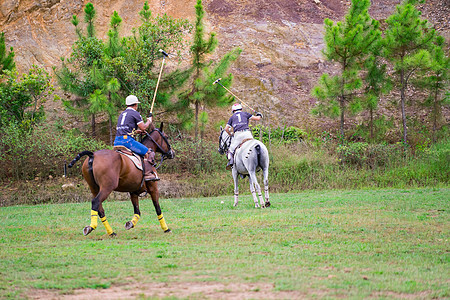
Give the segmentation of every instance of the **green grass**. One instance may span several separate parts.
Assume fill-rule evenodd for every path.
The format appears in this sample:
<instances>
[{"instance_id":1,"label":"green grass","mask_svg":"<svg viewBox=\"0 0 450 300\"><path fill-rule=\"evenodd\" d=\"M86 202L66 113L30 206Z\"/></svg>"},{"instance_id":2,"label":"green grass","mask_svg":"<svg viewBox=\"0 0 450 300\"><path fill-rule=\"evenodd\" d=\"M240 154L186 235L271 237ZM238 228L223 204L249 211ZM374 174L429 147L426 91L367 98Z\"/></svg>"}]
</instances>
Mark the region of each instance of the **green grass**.
<instances>
[{"instance_id":1,"label":"green grass","mask_svg":"<svg viewBox=\"0 0 450 300\"><path fill-rule=\"evenodd\" d=\"M233 195L211 198L161 199L162 211L173 234L164 234L159 225L150 199L141 200L142 218L134 229L126 231L123 226L134 215L130 201L104 202L108 220L119 236L109 239L100 221L98 228L87 237L82 235L82 228L89 224L90 203L82 203L0 207L0 298L24 298L37 289L52 289L62 294L73 293L74 289L103 289L124 284L162 282L217 282L272 283L275 291L298 291L310 298L394 298L398 297L427 298L449 298L450 259L448 243L449 233L450 188L425 188L345 191L311 191L300 193L270 195L272 206L267 209L255 209L250 195L243 195L237 208L232 207Z\"/></svg>"}]
</instances>

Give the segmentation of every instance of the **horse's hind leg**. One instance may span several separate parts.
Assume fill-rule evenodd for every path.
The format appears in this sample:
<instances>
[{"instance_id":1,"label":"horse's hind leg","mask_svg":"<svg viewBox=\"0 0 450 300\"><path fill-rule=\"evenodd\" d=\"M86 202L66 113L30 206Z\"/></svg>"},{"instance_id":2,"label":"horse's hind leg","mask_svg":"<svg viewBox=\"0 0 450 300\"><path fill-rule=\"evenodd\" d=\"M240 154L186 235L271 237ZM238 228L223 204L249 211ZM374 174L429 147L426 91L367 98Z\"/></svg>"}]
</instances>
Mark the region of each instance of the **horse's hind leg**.
<instances>
[{"instance_id":1,"label":"horse's hind leg","mask_svg":"<svg viewBox=\"0 0 450 300\"><path fill-rule=\"evenodd\" d=\"M100 189L100 190L97 194L92 200L91 213L91 223L83 229L83 233L85 236L97 228L99 212L100 207L102 202L108 197L111 192L112 191L107 191Z\"/></svg>"},{"instance_id":2,"label":"horse's hind leg","mask_svg":"<svg viewBox=\"0 0 450 300\"><path fill-rule=\"evenodd\" d=\"M239 191L238 180L238 176L239 176L235 168L232 169L232 173L234 184L234 202L233 206L236 207L238 205L239 199Z\"/></svg>"},{"instance_id":3,"label":"horse's hind leg","mask_svg":"<svg viewBox=\"0 0 450 300\"><path fill-rule=\"evenodd\" d=\"M126 222L125 227L128 230L135 227L135 226L140 218L139 200L138 195L131 193L130 194L131 202L132 202L134 210L134 215L131 221Z\"/></svg>"},{"instance_id":4,"label":"horse's hind leg","mask_svg":"<svg viewBox=\"0 0 450 300\"><path fill-rule=\"evenodd\" d=\"M99 207L98 214L106 230L108 235L112 237L116 236L117 235L113 230L106 218L106 216L101 202Z\"/></svg>"},{"instance_id":5,"label":"horse's hind leg","mask_svg":"<svg viewBox=\"0 0 450 300\"><path fill-rule=\"evenodd\" d=\"M269 190L268 173L268 168L267 168L263 170L264 189L265 195L265 207L269 207L270 206L269 195Z\"/></svg>"},{"instance_id":6,"label":"horse's hind leg","mask_svg":"<svg viewBox=\"0 0 450 300\"><path fill-rule=\"evenodd\" d=\"M261 203L261 207L265 208L264 207L264 202L262 197L261 190L260 186L257 181L256 174L253 172L251 172L249 176L250 188L250 190L252 194L256 209L257 208L259 207L258 201L258 197L256 195L257 192Z\"/></svg>"},{"instance_id":7,"label":"horse's hind leg","mask_svg":"<svg viewBox=\"0 0 450 300\"><path fill-rule=\"evenodd\" d=\"M157 217L160 223L162 230L166 233L167 233L171 232L166 223L159 204L159 192L157 182L153 181L146 182L148 192L149 190L150 192L151 198L156 211Z\"/></svg>"}]
</instances>

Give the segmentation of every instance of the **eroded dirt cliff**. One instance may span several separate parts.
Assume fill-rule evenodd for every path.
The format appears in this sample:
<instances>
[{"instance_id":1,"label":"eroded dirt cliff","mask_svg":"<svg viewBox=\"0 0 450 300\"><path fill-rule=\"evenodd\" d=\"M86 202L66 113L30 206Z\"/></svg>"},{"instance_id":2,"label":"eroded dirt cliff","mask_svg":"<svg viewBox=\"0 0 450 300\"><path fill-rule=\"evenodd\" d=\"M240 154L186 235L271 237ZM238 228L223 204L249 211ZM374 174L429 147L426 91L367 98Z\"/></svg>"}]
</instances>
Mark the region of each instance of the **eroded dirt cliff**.
<instances>
[{"instance_id":1,"label":"eroded dirt cliff","mask_svg":"<svg viewBox=\"0 0 450 300\"><path fill-rule=\"evenodd\" d=\"M214 55L222 55L227 51L239 45L243 51L240 57L231 70L235 77L234 91L250 105L266 113L265 123L273 125L295 125L306 129L319 126L334 126L335 121L314 119L309 113L315 102L310 95L310 90L322 73L333 71L333 66L322 58L321 51L323 47L323 18L338 20L342 18L350 4L348 0L204 0L203 3L207 13L206 20L207 29L216 32L219 40L219 47ZM60 57L67 57L75 40L75 32L70 20L74 14L82 17L84 5L89 1L63 0L0 0L0 31L5 32L7 45L13 47L16 54L16 63L20 72L26 70L33 64L45 67L50 73L52 66L60 65ZM92 2L97 11L97 28L98 36L105 39L111 14L116 10L123 19L122 34L126 35L141 23L137 12L142 9L144 1L128 0L93 0ZM195 19L194 0L150 0L149 4L153 13L164 13L179 18ZM428 0L421 8L425 16L448 38L449 28L450 0ZM382 20L391 14L400 0L372 0L371 14L374 18ZM210 120L227 118L228 111L213 111ZM58 104L48 104L51 111Z\"/></svg>"}]
</instances>

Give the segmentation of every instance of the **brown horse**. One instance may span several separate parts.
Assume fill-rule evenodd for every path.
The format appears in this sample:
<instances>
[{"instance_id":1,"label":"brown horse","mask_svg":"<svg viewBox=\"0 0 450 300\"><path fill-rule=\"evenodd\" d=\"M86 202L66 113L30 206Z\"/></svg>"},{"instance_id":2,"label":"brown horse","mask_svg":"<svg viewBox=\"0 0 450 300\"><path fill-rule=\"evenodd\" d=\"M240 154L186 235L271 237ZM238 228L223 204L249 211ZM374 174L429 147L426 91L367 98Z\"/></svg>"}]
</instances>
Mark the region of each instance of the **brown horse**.
<instances>
[{"instance_id":1,"label":"brown horse","mask_svg":"<svg viewBox=\"0 0 450 300\"><path fill-rule=\"evenodd\" d=\"M117 235L112 229L106 218L102 203L110 194L112 191L129 192L134 210L134 217L124 225L127 230L133 228L136 224L140 217L139 202L139 195L147 190L151 196L161 228L166 232L171 232L166 224L159 203L159 193L158 186L156 181L148 182L143 182L143 172L137 168L129 158L112 150L104 149L93 153L89 151L84 151L78 154L76 158L69 164L69 168L73 166L81 157L87 155L82 167L82 173L93 195L91 214L91 223L83 229L83 234L87 235L97 228L97 219L99 216L108 233L111 237ZM159 129L155 128L153 124L149 127L150 133L146 132L142 142L147 148L151 149L155 152L161 153L161 163L165 158L174 159L174 153L163 131L163 123Z\"/></svg>"}]
</instances>

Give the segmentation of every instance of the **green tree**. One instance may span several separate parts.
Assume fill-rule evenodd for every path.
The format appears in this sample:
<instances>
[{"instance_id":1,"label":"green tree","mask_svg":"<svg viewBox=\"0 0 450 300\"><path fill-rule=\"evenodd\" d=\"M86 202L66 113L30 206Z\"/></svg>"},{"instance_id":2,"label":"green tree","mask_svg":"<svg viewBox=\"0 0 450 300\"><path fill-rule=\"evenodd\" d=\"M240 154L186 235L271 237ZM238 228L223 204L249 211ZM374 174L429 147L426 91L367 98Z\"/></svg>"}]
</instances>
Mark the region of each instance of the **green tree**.
<instances>
[{"instance_id":1,"label":"green tree","mask_svg":"<svg viewBox=\"0 0 450 300\"><path fill-rule=\"evenodd\" d=\"M15 64L14 59L15 54L13 50L13 47L10 47L9 54L6 48L6 44L4 34L4 32L1 32L0 35L0 75L4 73L5 70L12 70L15 68Z\"/></svg>"},{"instance_id":2,"label":"green tree","mask_svg":"<svg viewBox=\"0 0 450 300\"><path fill-rule=\"evenodd\" d=\"M37 123L44 118L44 113L43 104L53 93L53 88L50 75L43 69L33 65L31 69L20 77L18 76L17 72L13 71L5 70L3 75L0 75L0 126L7 126L11 124L19 124L25 129L30 129Z\"/></svg>"},{"instance_id":3,"label":"green tree","mask_svg":"<svg viewBox=\"0 0 450 300\"><path fill-rule=\"evenodd\" d=\"M370 5L370 0L352 0L351 6L343 21L340 21L335 24L329 19L325 19L325 34L324 38L326 46L323 53L327 60L337 63L340 67L339 74L334 76L323 74L319 80L319 84L312 90L312 95L319 100L317 105L313 112L318 115L323 114L330 117L336 117L340 116L340 130L341 138L344 138L344 129L346 110L355 113L362 109L358 93L362 87L362 80L360 75L362 62L376 43L381 34L378 21L372 19L368 12Z\"/></svg>"},{"instance_id":4,"label":"green tree","mask_svg":"<svg viewBox=\"0 0 450 300\"><path fill-rule=\"evenodd\" d=\"M363 96L361 97L363 108L369 112L369 140L373 142L375 137L374 130L375 124L374 115L378 107L378 105L381 95L385 94L392 88L386 72L387 65L382 62L382 57L380 56L381 44L379 41L376 46L372 50L370 54L364 62L364 74L363 78L365 87ZM381 118L378 123L379 123L385 118Z\"/></svg>"},{"instance_id":5,"label":"green tree","mask_svg":"<svg viewBox=\"0 0 450 300\"><path fill-rule=\"evenodd\" d=\"M94 21L96 13L93 4L89 3L85 6L84 13L85 11L86 35L79 27L79 20L75 15L72 19L72 23L75 27L78 39L74 44L70 58L66 60L62 57L62 67L55 72L59 84L63 90L70 93L76 97L73 99L62 99L63 104L69 113L83 115L86 119L91 118L91 136L96 136L96 115L90 107L91 94L99 88L92 76L94 68L102 68L103 60L105 51L105 47L102 41L95 37L95 32Z\"/></svg>"},{"instance_id":6,"label":"green tree","mask_svg":"<svg viewBox=\"0 0 450 300\"><path fill-rule=\"evenodd\" d=\"M406 107L407 89L412 77L418 74L417 71L428 67L430 62L430 54L428 50L433 42L435 35L435 30L433 30L427 20L422 20L420 11L418 11L414 5L417 1L410 0L396 6L395 12L386 21L387 27L383 41L384 56L393 66L394 71L392 81L396 89L400 90L400 107L402 119L403 131L403 135L402 139L404 143L408 143L408 133Z\"/></svg>"},{"instance_id":7,"label":"green tree","mask_svg":"<svg viewBox=\"0 0 450 300\"><path fill-rule=\"evenodd\" d=\"M159 50L162 49L169 53L178 53L178 58L181 58L181 50L188 44L184 37L189 33L192 27L187 20L179 19L175 19L165 14L161 15L153 16L146 0L142 10L138 13L141 17L142 25L132 30L132 36L126 37L122 40L123 54L123 60L120 66L121 72L125 75L120 80L123 89L137 96L142 103L140 106L142 111L150 111L151 102L155 89L160 68L154 64L162 59L162 55ZM176 70L164 75L161 80L157 96L155 102L155 107L161 107L170 108L171 104L169 100L171 96L175 92L175 88L178 88L187 80L189 72Z\"/></svg>"},{"instance_id":8,"label":"green tree","mask_svg":"<svg viewBox=\"0 0 450 300\"><path fill-rule=\"evenodd\" d=\"M418 77L418 79L415 84L429 91L429 95L425 100L423 104L427 107L431 108L430 118L432 123L432 138L433 142L437 141L436 133L440 126L440 122L442 117L442 109L444 105L449 105L449 99L445 96L445 92L448 91L448 84L450 72L449 73L450 65L450 58L446 52L447 51L447 46L443 37L439 35L437 35L431 49L431 60L429 68L422 71Z\"/></svg>"},{"instance_id":9,"label":"green tree","mask_svg":"<svg viewBox=\"0 0 450 300\"><path fill-rule=\"evenodd\" d=\"M191 71L192 69L191 85L188 89L180 93L178 97L179 117L186 126L191 123L192 116L194 117L195 135L195 140L198 140L199 126L199 120L202 122L201 131L203 133L208 117L204 108L217 106L230 103L232 99L221 89L219 89L211 84L218 78L224 76L231 63L239 56L241 49L237 48L230 51L221 58L218 63L213 65L212 61L207 59L208 54L213 53L218 43L214 33L210 33L207 39L203 38L205 34L204 30L203 19L205 14L201 0L197 0L195 7L196 11L196 16L195 31L191 47L192 61ZM231 73L220 82L225 86L230 86L232 79ZM194 104L194 112L192 112L190 104Z\"/></svg>"}]
</instances>

